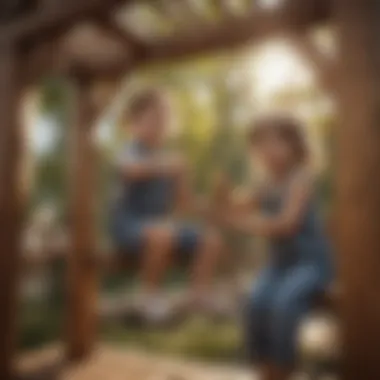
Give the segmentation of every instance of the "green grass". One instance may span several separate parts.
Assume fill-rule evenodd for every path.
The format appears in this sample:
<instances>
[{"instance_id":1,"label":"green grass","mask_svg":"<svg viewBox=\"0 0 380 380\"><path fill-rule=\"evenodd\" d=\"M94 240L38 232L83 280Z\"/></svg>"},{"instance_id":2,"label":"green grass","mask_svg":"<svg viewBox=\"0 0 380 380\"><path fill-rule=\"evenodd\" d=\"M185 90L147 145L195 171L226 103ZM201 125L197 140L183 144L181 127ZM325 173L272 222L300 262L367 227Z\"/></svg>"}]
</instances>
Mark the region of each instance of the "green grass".
<instances>
[{"instance_id":1,"label":"green grass","mask_svg":"<svg viewBox=\"0 0 380 380\"><path fill-rule=\"evenodd\" d=\"M52 308L45 304L35 302L33 303L25 303L21 308L20 331L18 344L20 349L24 350L36 348L46 343L59 340L61 336L62 327L64 316L62 308Z\"/></svg>"},{"instance_id":2,"label":"green grass","mask_svg":"<svg viewBox=\"0 0 380 380\"><path fill-rule=\"evenodd\" d=\"M187 357L213 361L228 360L234 360L240 356L241 340L239 336L239 330L236 321L215 323L209 319L197 317L187 320L178 327L167 329L143 329L129 327L119 322L107 322L102 326L100 339L126 347L135 347L155 352L171 354L176 354ZM31 301L24 300L20 308L21 313L19 348L22 350L35 348L47 343L58 340L62 338L62 330L65 317L63 282L61 278L63 272L61 267L56 270L57 280L51 295L48 299L35 300ZM123 274L119 276L113 276L103 279L102 288L106 293L115 294L126 289L133 291L136 285L136 277ZM169 289L181 287L186 279L186 274L182 271L174 271L165 286Z\"/></svg>"},{"instance_id":3,"label":"green grass","mask_svg":"<svg viewBox=\"0 0 380 380\"><path fill-rule=\"evenodd\" d=\"M241 346L238 326L233 322L216 323L207 318L196 317L184 323L179 327L168 329L143 329L129 328L120 324L113 324L105 325L102 330L102 338L106 341L130 347L136 347L155 352L180 355L186 357L212 361L229 360L236 360L239 356Z\"/></svg>"}]
</instances>

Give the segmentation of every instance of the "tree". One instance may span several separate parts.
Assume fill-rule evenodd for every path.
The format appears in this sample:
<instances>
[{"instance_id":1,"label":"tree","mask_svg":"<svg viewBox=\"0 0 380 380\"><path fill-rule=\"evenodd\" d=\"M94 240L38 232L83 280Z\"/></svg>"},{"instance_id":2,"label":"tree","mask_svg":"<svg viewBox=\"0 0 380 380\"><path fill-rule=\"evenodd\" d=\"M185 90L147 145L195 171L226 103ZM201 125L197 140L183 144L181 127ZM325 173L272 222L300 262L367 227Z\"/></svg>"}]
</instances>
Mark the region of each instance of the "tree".
<instances>
[{"instance_id":1,"label":"tree","mask_svg":"<svg viewBox=\"0 0 380 380\"><path fill-rule=\"evenodd\" d=\"M41 85L41 114L47 116L51 121L51 128L54 128L54 133L55 137L52 146L47 154L40 157L37 163L37 184L33 198L33 203L38 204L47 200L56 205L61 215L64 210L66 203L66 181L68 173L66 169L67 165L67 160L66 155L67 151L67 127L69 111L69 103L70 89L67 81L62 80L55 78L46 78Z\"/></svg>"}]
</instances>

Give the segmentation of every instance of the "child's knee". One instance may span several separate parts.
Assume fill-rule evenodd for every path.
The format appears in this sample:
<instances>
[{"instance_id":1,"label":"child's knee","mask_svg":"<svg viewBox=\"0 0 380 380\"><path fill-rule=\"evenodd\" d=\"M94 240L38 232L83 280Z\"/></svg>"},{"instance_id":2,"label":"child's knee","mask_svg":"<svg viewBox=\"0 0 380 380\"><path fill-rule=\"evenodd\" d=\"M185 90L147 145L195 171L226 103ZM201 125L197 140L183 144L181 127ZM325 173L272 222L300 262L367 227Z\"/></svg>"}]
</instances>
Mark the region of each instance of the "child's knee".
<instances>
[{"instance_id":1,"label":"child's knee","mask_svg":"<svg viewBox=\"0 0 380 380\"><path fill-rule=\"evenodd\" d=\"M258 335L262 336L268 333L268 328L269 326L267 322L269 317L268 303L261 299L254 299L250 298L246 303L244 309L245 332L247 336L250 341L255 341L258 339Z\"/></svg>"},{"instance_id":2,"label":"child's knee","mask_svg":"<svg viewBox=\"0 0 380 380\"><path fill-rule=\"evenodd\" d=\"M278 325L282 325L289 329L291 325L292 326L298 321L300 317L305 311L306 307L306 303L304 299L298 294L293 293L286 295L284 294L276 298L273 303L271 312L273 317L273 322Z\"/></svg>"},{"instance_id":3,"label":"child's knee","mask_svg":"<svg viewBox=\"0 0 380 380\"><path fill-rule=\"evenodd\" d=\"M252 295L250 296L246 305L246 315L260 325L264 324L264 320L269 318L271 310L272 298L270 292L265 288L261 287L255 289Z\"/></svg>"},{"instance_id":4,"label":"child's knee","mask_svg":"<svg viewBox=\"0 0 380 380\"><path fill-rule=\"evenodd\" d=\"M258 281L255 285L252 292L249 297L249 306L253 313L260 313L264 312L268 313L271 311L274 300L276 293L272 282L265 277Z\"/></svg>"},{"instance_id":5,"label":"child's knee","mask_svg":"<svg viewBox=\"0 0 380 380\"><path fill-rule=\"evenodd\" d=\"M218 254L222 251L223 245L223 241L221 236L219 232L215 230L208 230L205 234L203 241L205 246L207 247L210 252L215 252L213 253Z\"/></svg>"},{"instance_id":6,"label":"child's knee","mask_svg":"<svg viewBox=\"0 0 380 380\"><path fill-rule=\"evenodd\" d=\"M146 234L145 238L146 238L148 244L146 245L158 248L167 248L167 249L171 248L174 244L174 236L173 231L172 229L165 226L161 226L163 227L153 227L146 230Z\"/></svg>"},{"instance_id":7,"label":"child's knee","mask_svg":"<svg viewBox=\"0 0 380 380\"><path fill-rule=\"evenodd\" d=\"M293 281L295 282L287 285L289 286L284 286L276 296L273 301L273 312L277 320L290 321L295 320L308 311L312 306L315 292L314 289L313 282L303 281Z\"/></svg>"}]
</instances>

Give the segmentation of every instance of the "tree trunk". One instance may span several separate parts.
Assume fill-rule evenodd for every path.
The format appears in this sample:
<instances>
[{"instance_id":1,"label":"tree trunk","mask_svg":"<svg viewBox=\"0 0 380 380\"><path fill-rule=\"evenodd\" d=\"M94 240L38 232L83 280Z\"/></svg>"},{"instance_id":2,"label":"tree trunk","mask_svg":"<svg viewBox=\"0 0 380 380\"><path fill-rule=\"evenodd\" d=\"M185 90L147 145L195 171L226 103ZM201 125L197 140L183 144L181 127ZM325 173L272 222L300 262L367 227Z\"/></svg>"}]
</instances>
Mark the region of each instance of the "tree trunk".
<instances>
[{"instance_id":1,"label":"tree trunk","mask_svg":"<svg viewBox=\"0 0 380 380\"><path fill-rule=\"evenodd\" d=\"M338 130L337 206L338 252L339 275L344 294L341 303L341 308L343 323L343 380L380 380L380 64L379 26L380 0L361 0L356 1L336 0L336 12L341 52L341 72L343 80L340 84L338 96L340 119L340 126Z\"/></svg>"}]
</instances>

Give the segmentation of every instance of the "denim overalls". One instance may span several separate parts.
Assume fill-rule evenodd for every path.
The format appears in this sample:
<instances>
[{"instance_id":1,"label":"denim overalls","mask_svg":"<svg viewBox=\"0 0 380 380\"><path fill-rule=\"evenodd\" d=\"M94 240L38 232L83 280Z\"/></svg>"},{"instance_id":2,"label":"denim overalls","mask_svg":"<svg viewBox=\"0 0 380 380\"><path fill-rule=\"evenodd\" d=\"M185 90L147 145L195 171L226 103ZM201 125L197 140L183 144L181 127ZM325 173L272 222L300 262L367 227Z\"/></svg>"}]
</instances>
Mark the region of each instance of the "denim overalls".
<instances>
[{"instance_id":1,"label":"denim overalls","mask_svg":"<svg viewBox=\"0 0 380 380\"><path fill-rule=\"evenodd\" d=\"M315 295L324 290L331 280L332 272L330 250L319 219L315 200L311 200L297 233L291 237L274 239L270 240L270 258L268 266L261 272L251 294L247 310L246 331L247 346L250 359L255 359L262 363L270 363L286 367L293 366L295 359L295 343L297 328L301 318L312 308ZM287 195L287 186L269 188L261 198L261 211L270 215L275 215L280 212Z\"/></svg>"},{"instance_id":2,"label":"denim overalls","mask_svg":"<svg viewBox=\"0 0 380 380\"><path fill-rule=\"evenodd\" d=\"M113 201L111 214L110 231L115 244L124 251L130 254L135 254L141 252L144 247L144 229L150 225L161 222L169 217L174 205L175 193L175 184L173 179L165 176L161 176L138 180L130 179L122 173L120 167L117 176L118 193ZM179 222L174 225L175 230L174 243L174 249L182 253L186 253L194 251L198 243L200 237L200 233L197 227L187 223ZM162 152L151 150L140 143L135 141L125 145L119 160L119 167L130 160L135 160L154 159L154 156L162 154Z\"/></svg>"}]
</instances>

